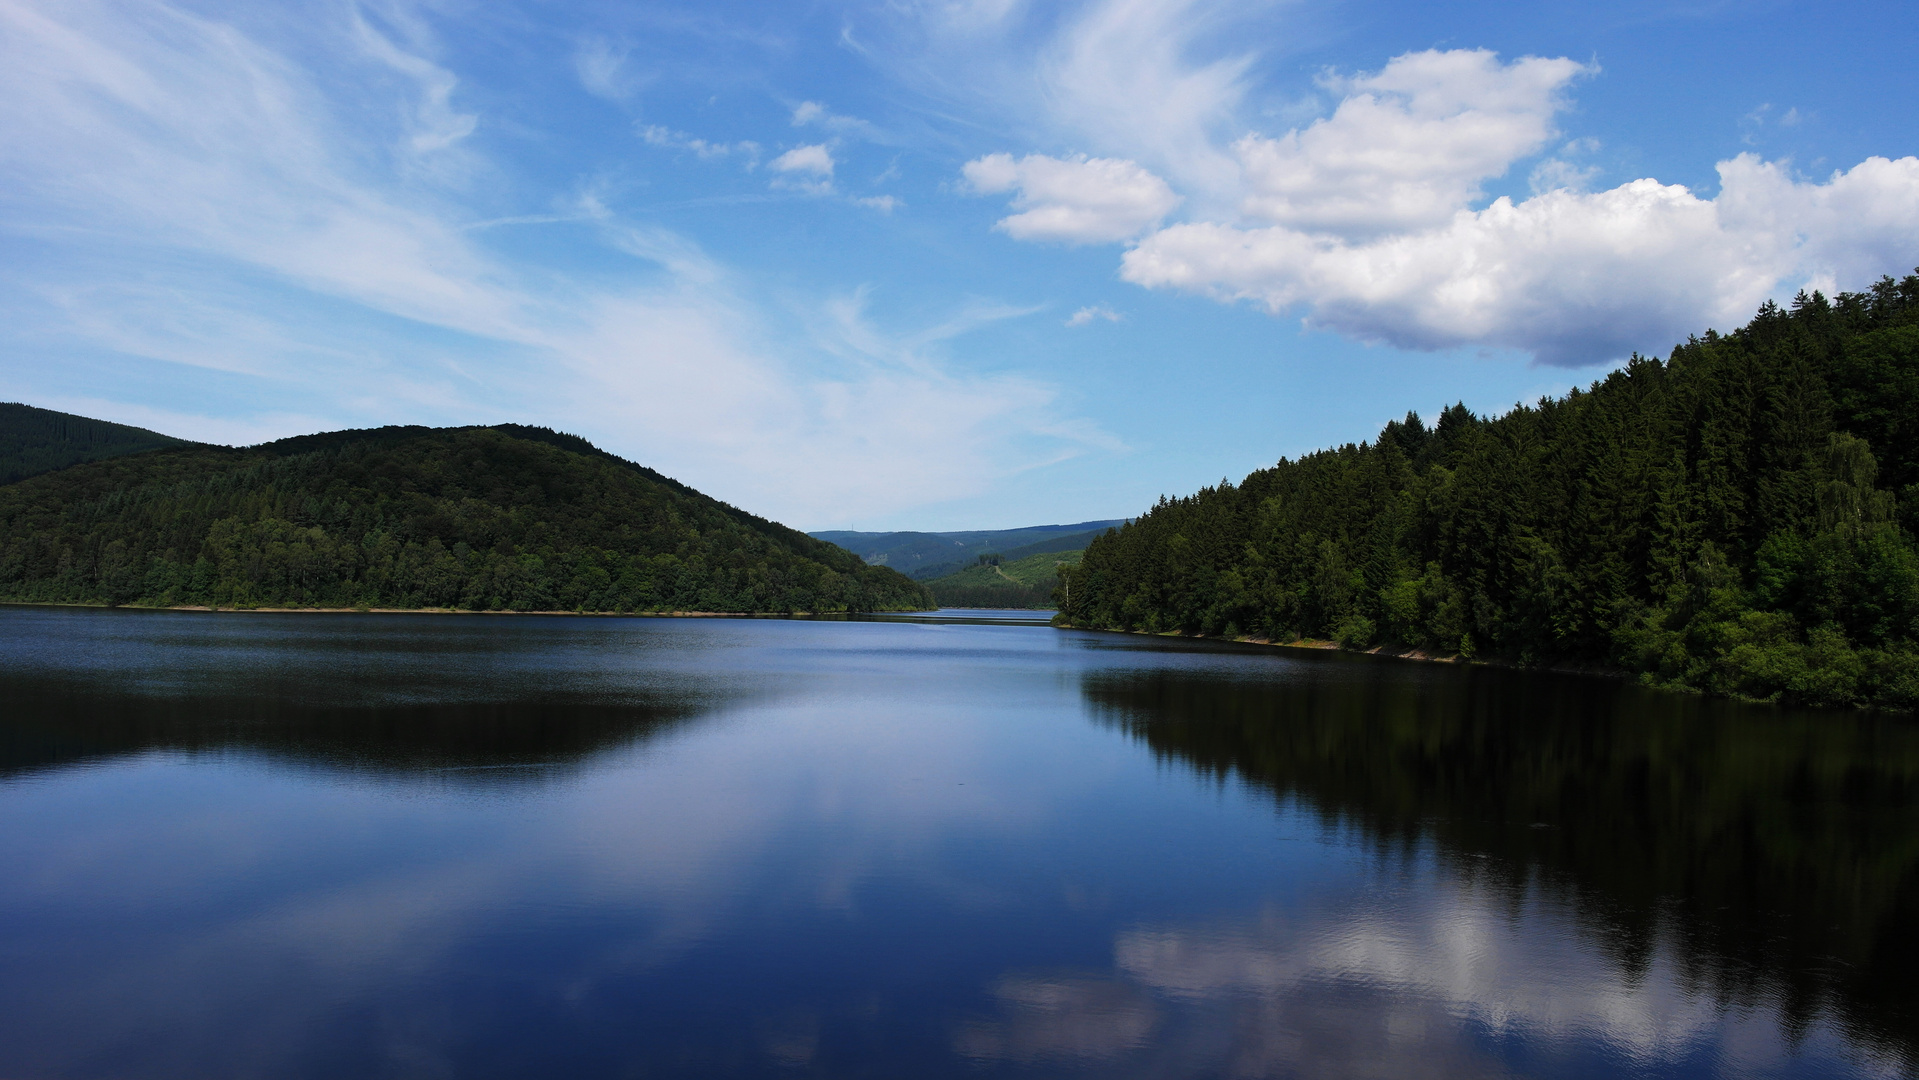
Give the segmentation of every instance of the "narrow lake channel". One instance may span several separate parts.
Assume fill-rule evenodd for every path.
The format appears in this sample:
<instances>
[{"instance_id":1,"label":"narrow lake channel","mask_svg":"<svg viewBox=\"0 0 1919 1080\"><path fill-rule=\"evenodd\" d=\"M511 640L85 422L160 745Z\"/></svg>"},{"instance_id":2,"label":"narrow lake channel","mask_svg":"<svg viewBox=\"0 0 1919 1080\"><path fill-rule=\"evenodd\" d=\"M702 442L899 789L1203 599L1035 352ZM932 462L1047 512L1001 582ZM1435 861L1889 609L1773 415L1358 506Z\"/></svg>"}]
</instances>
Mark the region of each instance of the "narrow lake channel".
<instances>
[{"instance_id":1,"label":"narrow lake channel","mask_svg":"<svg viewBox=\"0 0 1919 1080\"><path fill-rule=\"evenodd\" d=\"M1021 613L961 613L855 621L193 613L0 607L0 1078L63 1077L1907 1077L1919 1066L1919 723L1909 717L1789 710L1662 694L1610 680L1052 629Z\"/></svg>"}]
</instances>

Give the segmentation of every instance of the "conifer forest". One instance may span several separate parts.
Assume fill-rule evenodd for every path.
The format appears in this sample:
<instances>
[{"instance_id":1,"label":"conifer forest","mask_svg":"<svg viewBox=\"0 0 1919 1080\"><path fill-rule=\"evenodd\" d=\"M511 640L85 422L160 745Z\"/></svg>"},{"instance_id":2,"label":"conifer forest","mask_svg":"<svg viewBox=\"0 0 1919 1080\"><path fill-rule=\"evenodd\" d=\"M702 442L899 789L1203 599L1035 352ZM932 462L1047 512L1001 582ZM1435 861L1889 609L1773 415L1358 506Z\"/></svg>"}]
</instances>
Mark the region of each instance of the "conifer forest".
<instances>
[{"instance_id":1,"label":"conifer forest","mask_svg":"<svg viewBox=\"0 0 1919 1080\"><path fill-rule=\"evenodd\" d=\"M1919 705L1919 273L1834 297L1801 293L1788 308L1768 303L1744 328L1694 337L1662 359L1638 356L1588 388L1484 418L1456 404L1428 424L1416 414L1387 424L1376 439L1309 454L1181 498L1165 498L1131 524L1104 533L1062 577L1060 622L1080 627L1296 641L1624 670L1656 685L1750 698L1828 704Z\"/></svg>"}]
</instances>

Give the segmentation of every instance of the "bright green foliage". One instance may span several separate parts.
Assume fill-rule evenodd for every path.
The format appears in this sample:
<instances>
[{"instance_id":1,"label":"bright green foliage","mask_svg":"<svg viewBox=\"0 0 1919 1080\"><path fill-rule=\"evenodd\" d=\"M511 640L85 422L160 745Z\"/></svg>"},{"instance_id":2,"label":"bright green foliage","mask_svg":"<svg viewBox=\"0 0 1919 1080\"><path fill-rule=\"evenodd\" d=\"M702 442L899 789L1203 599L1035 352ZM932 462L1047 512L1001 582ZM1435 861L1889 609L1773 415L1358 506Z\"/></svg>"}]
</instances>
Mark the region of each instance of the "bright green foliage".
<instances>
[{"instance_id":1,"label":"bright green foliage","mask_svg":"<svg viewBox=\"0 0 1919 1080\"><path fill-rule=\"evenodd\" d=\"M250 449L187 447L79 465L0 489L0 601L163 605L379 607L605 611L834 612L931 608L926 589L889 569L867 566L847 551L728 506L568 435L511 425L495 428L389 428L301 437Z\"/></svg>"},{"instance_id":2,"label":"bright green foliage","mask_svg":"<svg viewBox=\"0 0 1919 1080\"><path fill-rule=\"evenodd\" d=\"M1912 535L1919 510L1919 274L1834 299L1801 295L1789 311L1769 304L1742 330L1689 340L1666 361L1637 357L1590 388L1486 420L1453 405L1429 429L1416 414L1387 425L1376 441L1315 453L1155 507L1139 521L1098 538L1061 588L1062 620L1085 627L1337 641L1349 647L1398 646L1537 662L1572 660L1620 665L1660 684L1766 699L1919 706L1919 558Z\"/></svg>"},{"instance_id":3,"label":"bright green foliage","mask_svg":"<svg viewBox=\"0 0 1919 1080\"><path fill-rule=\"evenodd\" d=\"M981 555L975 566L926 583L942 607L1003 608L1051 608L1060 567L1076 565L1084 553L1080 551L1054 551L1031 555L1011 561L1004 561L997 555Z\"/></svg>"},{"instance_id":4,"label":"bright green foliage","mask_svg":"<svg viewBox=\"0 0 1919 1080\"><path fill-rule=\"evenodd\" d=\"M172 446L184 445L184 441L142 429L15 403L0 403L0 484L10 484L28 477L79 463Z\"/></svg>"}]
</instances>

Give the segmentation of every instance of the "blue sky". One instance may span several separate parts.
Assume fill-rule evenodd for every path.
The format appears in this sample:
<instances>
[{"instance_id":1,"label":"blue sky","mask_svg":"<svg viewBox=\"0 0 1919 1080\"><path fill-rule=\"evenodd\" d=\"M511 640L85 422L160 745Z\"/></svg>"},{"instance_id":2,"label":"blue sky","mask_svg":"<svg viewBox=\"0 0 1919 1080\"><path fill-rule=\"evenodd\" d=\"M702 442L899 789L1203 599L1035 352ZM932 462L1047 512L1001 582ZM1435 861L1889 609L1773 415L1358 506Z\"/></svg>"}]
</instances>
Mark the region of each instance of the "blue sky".
<instances>
[{"instance_id":1,"label":"blue sky","mask_svg":"<svg viewBox=\"0 0 1919 1080\"><path fill-rule=\"evenodd\" d=\"M1919 265L1919 12L1909 3L1461 4L958 0L791 3L175 3L0 0L0 397L232 443L349 426L523 421L570 430L727 500L807 529L986 528L1113 517L1313 448L1371 437L1385 420L1459 400L1487 412L1593 380L1634 350L1663 355L1690 332L1742 324L1759 303L1806 287L1854 288Z\"/></svg>"}]
</instances>

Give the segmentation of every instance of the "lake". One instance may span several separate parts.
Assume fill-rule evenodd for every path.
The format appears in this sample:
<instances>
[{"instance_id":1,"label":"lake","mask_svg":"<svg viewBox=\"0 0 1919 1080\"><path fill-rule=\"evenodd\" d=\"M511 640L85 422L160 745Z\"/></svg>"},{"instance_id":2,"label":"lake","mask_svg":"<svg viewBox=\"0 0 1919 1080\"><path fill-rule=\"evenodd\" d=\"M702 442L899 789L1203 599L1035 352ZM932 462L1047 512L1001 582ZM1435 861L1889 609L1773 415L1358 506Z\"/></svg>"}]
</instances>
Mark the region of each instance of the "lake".
<instances>
[{"instance_id":1,"label":"lake","mask_svg":"<svg viewBox=\"0 0 1919 1080\"><path fill-rule=\"evenodd\" d=\"M0 1077L1287 1077L1913 1076L1919 1053L1919 730L1909 717L1779 709L1661 694L1611 680L1053 629L1020 612L849 621L151 612L13 608L0 621Z\"/></svg>"}]
</instances>

